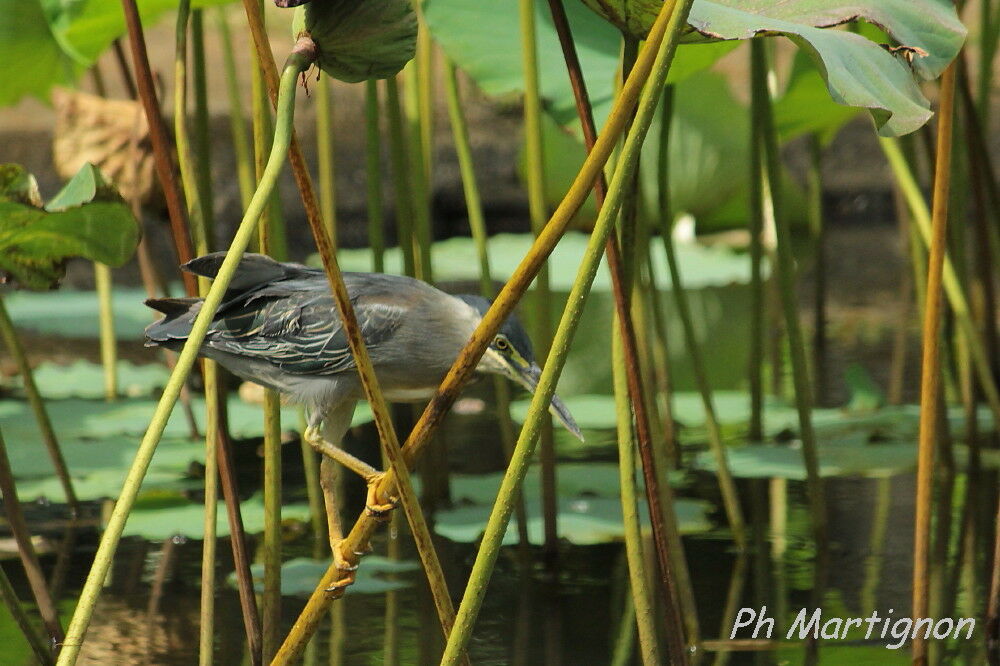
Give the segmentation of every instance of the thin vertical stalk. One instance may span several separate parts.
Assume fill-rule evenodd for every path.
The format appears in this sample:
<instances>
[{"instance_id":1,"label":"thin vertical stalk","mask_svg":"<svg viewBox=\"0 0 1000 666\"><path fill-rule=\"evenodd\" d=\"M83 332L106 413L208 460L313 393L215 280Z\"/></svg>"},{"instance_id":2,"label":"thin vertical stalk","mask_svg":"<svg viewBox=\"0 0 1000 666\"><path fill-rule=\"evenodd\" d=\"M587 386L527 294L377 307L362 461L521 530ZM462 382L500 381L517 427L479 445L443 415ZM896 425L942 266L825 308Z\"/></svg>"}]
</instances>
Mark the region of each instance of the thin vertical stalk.
<instances>
[{"instance_id":1,"label":"thin vertical stalk","mask_svg":"<svg viewBox=\"0 0 1000 666\"><path fill-rule=\"evenodd\" d=\"M1000 422L1000 393L990 368L984 343L970 312L970 308L952 261L945 250L942 276L944 292L953 315L967 341L983 395L995 419ZM929 247L933 236L932 216L918 184L897 139L880 137L879 141L896 180L903 192L915 223L914 234L918 234L925 247ZM923 279L917 279L918 292L922 291Z\"/></svg>"},{"instance_id":2,"label":"thin vertical stalk","mask_svg":"<svg viewBox=\"0 0 1000 666\"><path fill-rule=\"evenodd\" d=\"M180 0L178 4L175 35L174 84L174 130L178 163L184 195L187 201L191 235L195 249L208 246L204 213L205 203L201 197L202 193L198 186L201 170L207 165L195 163L191 151L188 132L187 113L187 50L188 28L190 13L190 0Z\"/></svg>"},{"instance_id":3,"label":"thin vertical stalk","mask_svg":"<svg viewBox=\"0 0 1000 666\"><path fill-rule=\"evenodd\" d=\"M560 204L511 277L503 287L469 341L452 366L435 395L412 430L402 451L406 465L412 464L426 448L428 440L452 405L494 336L532 282L545 258L549 255L586 199L595 181L599 176L621 134L625 119L638 100L644 84L648 80L673 7L665 4L647 38L648 49L642 52L631 75L616 99L601 134ZM342 576L335 566L330 566L282 646L282 654L291 659L297 656L316 628L330 601L324 589ZM358 518L342 545L345 550L358 549L368 542L377 527L377 521L363 512ZM397 479L393 470L388 470L375 491L391 496L396 490ZM264 33L251 24L256 39L265 42Z\"/></svg>"},{"instance_id":4,"label":"thin vertical stalk","mask_svg":"<svg viewBox=\"0 0 1000 666\"><path fill-rule=\"evenodd\" d=\"M95 287L99 306L99 325L100 353L103 370L105 399L110 402L116 400L118 393L117 354L117 343L114 324L114 312L112 302L112 280L111 267L95 261L94 268Z\"/></svg>"},{"instance_id":5,"label":"thin vertical stalk","mask_svg":"<svg viewBox=\"0 0 1000 666\"><path fill-rule=\"evenodd\" d=\"M730 469L725 445L722 439L721 427L716 413L711 387L703 361L685 288L682 281L671 228L663 228L661 234L667 257L676 309L681 321L689 358L693 368L696 383L704 408L709 447L715 462L718 481L725 509L736 547L742 552L747 546L746 526L740 503L738 491ZM670 219L664 215L663 220Z\"/></svg>"},{"instance_id":6,"label":"thin vertical stalk","mask_svg":"<svg viewBox=\"0 0 1000 666\"><path fill-rule=\"evenodd\" d=\"M819 470L817 446L812 421L812 393L805 347L798 315L795 287L795 262L791 245L791 233L787 217L782 214L780 194L780 157L771 107L770 93L766 85L765 74L767 67L763 41L751 40L753 75L753 103L758 109L756 116L760 123L758 128L773 205L777 246L777 271L786 333L791 355L791 361L803 456L807 478L807 489L817 553L815 562L814 605L819 606L825 584L828 544L826 506Z\"/></svg>"},{"instance_id":7,"label":"thin vertical stalk","mask_svg":"<svg viewBox=\"0 0 1000 666\"><path fill-rule=\"evenodd\" d=\"M483 209L475 174L467 125L462 108L456 68L452 62L446 60L444 79L450 123L462 180L470 229L476 247L479 264L480 293L484 298L492 299L495 294L488 253L488 236ZM509 460L516 442L515 428L510 413L510 391L506 380L500 377L494 377L494 386L497 414L500 425L501 440L505 455ZM515 509L521 551L526 560L529 541L527 530L527 518L523 495L519 495Z\"/></svg>"},{"instance_id":8,"label":"thin vertical stalk","mask_svg":"<svg viewBox=\"0 0 1000 666\"><path fill-rule=\"evenodd\" d=\"M518 8L524 87L523 115L525 150L525 170L531 228L537 237L546 222L544 157L542 140L541 117L542 110L539 83L537 41L535 22L535 0L518 0ZM545 561L550 568L554 566L558 555L557 499L556 461L551 417L546 413L542 418L540 453L544 542L543 548ZM539 363L544 365L552 340L552 302L547 263L543 265L537 279L535 292L536 304L534 311L534 339Z\"/></svg>"},{"instance_id":9,"label":"thin vertical stalk","mask_svg":"<svg viewBox=\"0 0 1000 666\"><path fill-rule=\"evenodd\" d=\"M201 213L208 245L213 246L212 235L214 233L213 190L211 168L211 144L209 123L208 94L206 65L203 9L194 9L191 13L191 31L192 49L191 56L192 80L194 96L193 153L198 165L197 174L197 186Z\"/></svg>"},{"instance_id":10,"label":"thin vertical stalk","mask_svg":"<svg viewBox=\"0 0 1000 666\"><path fill-rule=\"evenodd\" d=\"M641 656L645 666L656 666L662 662L657 633L655 607L647 582L642 532L638 512L636 476L635 467L636 463L631 404L629 400L623 347L620 336L612 335L612 364L617 426L620 482L625 544L630 584L638 629ZM617 330L617 322L613 322L613 330Z\"/></svg>"},{"instance_id":11,"label":"thin vertical stalk","mask_svg":"<svg viewBox=\"0 0 1000 666\"><path fill-rule=\"evenodd\" d=\"M338 241L336 215L336 192L333 125L333 111L331 82L321 76L316 85L316 131L318 176L320 195L320 204L323 220L334 249L338 248Z\"/></svg>"},{"instance_id":12,"label":"thin vertical stalk","mask_svg":"<svg viewBox=\"0 0 1000 666\"><path fill-rule=\"evenodd\" d=\"M203 368L205 391L207 398L206 405L204 486L204 535L202 549L199 641L199 666L210 666L213 662L215 618L215 598L217 538L216 532L218 501L218 467L219 407L211 397L218 395L218 367L214 362L206 361Z\"/></svg>"},{"instance_id":13,"label":"thin vertical stalk","mask_svg":"<svg viewBox=\"0 0 1000 666\"><path fill-rule=\"evenodd\" d=\"M689 359L692 365L697 388L704 408L709 447L716 465L716 473L726 513L737 549L742 552L747 548L746 528L736 485L729 467L728 458L714 404L711 388L694 325L686 290L683 283L673 239L670 210L660 211L661 228L660 233L666 254L672 285L671 291L681 323ZM669 134L669 118L665 117L661 132ZM660 149L667 152L669 147L667 141L661 141Z\"/></svg>"},{"instance_id":14,"label":"thin vertical stalk","mask_svg":"<svg viewBox=\"0 0 1000 666\"><path fill-rule=\"evenodd\" d=\"M395 214L397 238L403 257L404 274L412 276L416 273L416 259L414 249L413 212L413 200L406 139L398 87L395 77L385 79L386 91L386 105L388 113L389 129L390 158L395 200Z\"/></svg>"},{"instance_id":15,"label":"thin vertical stalk","mask_svg":"<svg viewBox=\"0 0 1000 666\"><path fill-rule=\"evenodd\" d=\"M750 304L751 316L749 342L750 346L749 367L750 417L747 439L754 442L762 440L764 431L763 413L764 397L764 331L766 321L764 283L762 272L762 265L764 257L764 186L765 182L763 149L759 129L762 123L763 104L751 105L749 184L749 197L750 207L749 216L751 277L750 282ZM762 51L751 64L751 90L766 89L766 65ZM756 49L755 42L751 41L751 48Z\"/></svg>"},{"instance_id":16,"label":"thin vertical stalk","mask_svg":"<svg viewBox=\"0 0 1000 666\"><path fill-rule=\"evenodd\" d=\"M255 180L252 153L247 125L244 115L230 28L226 12L224 7L218 7L215 11L217 30L220 36L229 108L230 129L235 157L242 207L247 206L254 190Z\"/></svg>"},{"instance_id":17,"label":"thin vertical stalk","mask_svg":"<svg viewBox=\"0 0 1000 666\"><path fill-rule=\"evenodd\" d=\"M635 416L637 440L642 459L647 498L651 515L662 515L662 506L672 506L672 493L668 484L659 482L656 470L664 471L672 468L671 459L678 453L669 401L669 389L665 358L663 359L662 376L666 395L664 436L670 435L662 446L655 446L653 436L649 412L656 413L655 407L647 402L644 388L636 334L622 259L616 238L612 233L606 244L605 251L612 283L612 291L619 320L625 355L629 389ZM561 0L549 0L550 11L559 39L574 96L588 157L596 148L598 137L591 104L566 13ZM666 569L668 558L676 581L677 594L689 642L698 643L699 631L696 606L682 541L676 530L670 527L675 521L668 511L664 539L655 539L658 559ZM599 210L603 206L606 195L607 184L602 173L593 181L593 189ZM667 85L662 92L664 105L668 104L672 90ZM631 79L633 66L628 73L623 70L624 80ZM666 354L664 333L660 353ZM666 191L661 188L660 195L665 202ZM643 310L640 303L637 311L640 317Z\"/></svg>"},{"instance_id":18,"label":"thin vertical stalk","mask_svg":"<svg viewBox=\"0 0 1000 666\"><path fill-rule=\"evenodd\" d=\"M513 499L522 482L540 430L541 418L551 398L596 272L603 247L611 234L626 188L637 166L639 150L647 132L683 25L691 4L688 0L674 5L664 5L650 33L646 48L655 48L655 60L650 77L642 91L635 122L627 137L610 185L607 199L600 212L557 329L550 357L544 367L513 456L498 493L498 499L490 516L456 619L455 628L449 637L441 664L454 664L469 641L513 506ZM668 593L668 630L671 659L683 665L687 661L677 607L669 602L675 596ZM671 580L668 560L665 573L669 585ZM657 516L652 516L654 534L657 530Z\"/></svg>"},{"instance_id":19,"label":"thin vertical stalk","mask_svg":"<svg viewBox=\"0 0 1000 666\"><path fill-rule=\"evenodd\" d=\"M826 265L825 228L823 216L822 148L818 134L814 133L809 136L809 161L807 171L807 210L814 263L813 294L813 364L815 379L817 402L822 405L827 396L827 373L826 369L827 357L826 312Z\"/></svg>"},{"instance_id":20,"label":"thin vertical stalk","mask_svg":"<svg viewBox=\"0 0 1000 666\"><path fill-rule=\"evenodd\" d=\"M281 572L282 550L281 525L281 430L279 397L275 391L266 391L264 410L265 420L263 489L264 493L264 530L263 535L264 567L264 588L262 598L262 647L264 662L270 662L280 645L281 611Z\"/></svg>"},{"instance_id":21,"label":"thin vertical stalk","mask_svg":"<svg viewBox=\"0 0 1000 666\"><path fill-rule=\"evenodd\" d=\"M264 663L270 663L280 646L281 610L281 564L282 556L281 521L281 430L280 401L277 392L267 388L264 392L264 455L263 478L264 527L262 544L264 571L263 592L261 600L262 655ZM261 79L257 86L253 111L254 145L259 178L262 172L260 156L265 153L270 127L270 110L262 79L262 54L258 53L254 67ZM258 248L260 253L284 259L284 246L275 240L284 236L283 218L276 212L275 197L272 193L271 213L258 228ZM332 217L323 217L329 235ZM317 140L330 139L317 130ZM320 110L318 105L317 114L329 115L329 109ZM324 79L319 82L321 89L329 87Z\"/></svg>"},{"instance_id":22,"label":"thin vertical stalk","mask_svg":"<svg viewBox=\"0 0 1000 666\"><path fill-rule=\"evenodd\" d=\"M39 663L43 666L48 666L55 663L54 658L47 645L45 639L38 631L20 602L14 589L5 571L0 567L0 596L14 621L25 638Z\"/></svg>"},{"instance_id":23,"label":"thin vertical stalk","mask_svg":"<svg viewBox=\"0 0 1000 666\"><path fill-rule=\"evenodd\" d=\"M420 33L416 58L408 63L403 71L403 107L405 123L404 136L409 174L409 193L412 198L411 209L413 216L413 249L415 260L414 276L426 281L432 280L431 254L432 226L430 207L430 172L428 168L430 151L424 142L425 129L431 126L432 118L422 116L423 108L421 104L421 78L419 70L430 56L429 42L421 49L422 36L429 34L424 27Z\"/></svg>"},{"instance_id":24,"label":"thin vertical stalk","mask_svg":"<svg viewBox=\"0 0 1000 666\"><path fill-rule=\"evenodd\" d=\"M174 171L171 145L160 110L146 49L144 35L135 0L121 0L129 36L139 99L142 103L150 130L150 137L153 149L156 172L166 200L174 245L180 262L184 263L194 258L187 217L179 185ZM187 294L192 296L197 293L197 285L194 274L183 272L182 277Z\"/></svg>"},{"instance_id":25,"label":"thin vertical stalk","mask_svg":"<svg viewBox=\"0 0 1000 666\"><path fill-rule=\"evenodd\" d=\"M138 448L102 537L76 607L58 663L64 666L75 663L100 592L109 570L126 521L138 494L142 481L184 382L192 369L198 352L213 318L232 279L242 256L255 232L260 216L279 175L289 148L294 110L294 88L298 74L314 60L316 52L308 50L311 43L300 41L290 56L282 75L282 95L274 141L267 170L237 230L225 259L193 325L187 341L177 359L177 363L163 391L147 430Z\"/></svg>"},{"instance_id":26,"label":"thin vertical stalk","mask_svg":"<svg viewBox=\"0 0 1000 666\"><path fill-rule=\"evenodd\" d=\"M2 296L0 296L0 335L7 350L17 365L27 399L36 419L44 443L72 514L76 516L79 512L79 502L75 493L69 471L62 453L43 399L34 380L34 376L23 347L8 313Z\"/></svg>"},{"instance_id":27,"label":"thin vertical stalk","mask_svg":"<svg viewBox=\"0 0 1000 666\"><path fill-rule=\"evenodd\" d=\"M63 642L64 634L58 617L58 613L47 585L31 539L31 534L24 516L21 504L18 498L12 469L10 463L4 438L0 432L0 496L3 500L3 509L7 518L8 526L15 540L24 571L50 641L56 644Z\"/></svg>"},{"instance_id":28,"label":"thin vertical stalk","mask_svg":"<svg viewBox=\"0 0 1000 666\"><path fill-rule=\"evenodd\" d=\"M940 401L940 348L939 331L942 308L942 286L947 236L947 222L950 185L956 64L952 62L942 75L938 117L938 128L932 210L932 225L926 301L924 311L920 422L918 448L916 512L914 532L913 606L912 617L927 617L929 608L928 601L933 482L933 470ZM927 642L919 633L914 636L912 647L914 664L927 664Z\"/></svg>"},{"instance_id":29,"label":"thin vertical stalk","mask_svg":"<svg viewBox=\"0 0 1000 666\"><path fill-rule=\"evenodd\" d=\"M373 262L372 270L379 273L384 271L384 215L382 201L382 177L380 157L381 145L379 119L379 102L377 82L369 79L365 84L365 133L366 195L368 226L368 240Z\"/></svg>"}]
</instances>

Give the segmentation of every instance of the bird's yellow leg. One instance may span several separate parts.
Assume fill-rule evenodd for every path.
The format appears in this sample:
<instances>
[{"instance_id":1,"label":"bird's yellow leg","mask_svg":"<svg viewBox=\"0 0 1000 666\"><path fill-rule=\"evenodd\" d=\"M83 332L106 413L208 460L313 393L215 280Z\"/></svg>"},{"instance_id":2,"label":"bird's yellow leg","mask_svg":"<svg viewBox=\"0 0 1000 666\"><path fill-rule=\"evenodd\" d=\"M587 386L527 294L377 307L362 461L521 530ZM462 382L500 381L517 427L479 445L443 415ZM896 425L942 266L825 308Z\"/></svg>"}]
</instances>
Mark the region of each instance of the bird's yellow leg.
<instances>
[{"instance_id":1,"label":"bird's yellow leg","mask_svg":"<svg viewBox=\"0 0 1000 666\"><path fill-rule=\"evenodd\" d=\"M342 548L343 536L343 531L340 513L340 506L341 474L333 459L323 455L320 465L320 483L323 493L327 517L328 534L333 562L339 574L339 578L326 590L339 597L343 590L354 582L357 568L357 557L351 558L346 557Z\"/></svg>"},{"instance_id":2,"label":"bird's yellow leg","mask_svg":"<svg viewBox=\"0 0 1000 666\"><path fill-rule=\"evenodd\" d=\"M385 473L375 468L326 440L317 426L308 426L303 435L309 445L323 455L323 460L330 459L335 460L357 474L364 478L368 489L366 504L366 510L372 517L383 519L394 509L398 500L397 498L383 498L378 496L377 487Z\"/></svg>"}]
</instances>

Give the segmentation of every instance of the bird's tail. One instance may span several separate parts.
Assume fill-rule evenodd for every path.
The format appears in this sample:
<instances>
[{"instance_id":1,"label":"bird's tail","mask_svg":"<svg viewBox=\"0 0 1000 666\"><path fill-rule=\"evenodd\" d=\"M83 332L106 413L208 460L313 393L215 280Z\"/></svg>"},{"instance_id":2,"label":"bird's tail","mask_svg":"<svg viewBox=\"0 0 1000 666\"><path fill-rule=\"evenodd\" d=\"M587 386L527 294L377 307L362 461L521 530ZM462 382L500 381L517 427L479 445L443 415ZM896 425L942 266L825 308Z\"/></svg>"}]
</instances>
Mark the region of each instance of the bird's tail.
<instances>
[{"instance_id":1,"label":"bird's tail","mask_svg":"<svg viewBox=\"0 0 1000 666\"><path fill-rule=\"evenodd\" d=\"M145 300L146 305L166 315L164 318L148 326L145 330L146 346L161 346L173 349L178 347L187 339L203 301L199 298L158 298Z\"/></svg>"},{"instance_id":2,"label":"bird's tail","mask_svg":"<svg viewBox=\"0 0 1000 666\"><path fill-rule=\"evenodd\" d=\"M195 318L201 308L202 298L161 298L145 300L146 305L167 315L145 329L146 346L179 347L189 334ZM240 299L266 285L279 280L298 277L311 271L306 267L298 264L278 262L264 255L248 253L242 257L220 307L224 309L228 303ZM212 280L217 276L225 257L226 252L215 252L194 259L180 266L183 270Z\"/></svg>"}]
</instances>

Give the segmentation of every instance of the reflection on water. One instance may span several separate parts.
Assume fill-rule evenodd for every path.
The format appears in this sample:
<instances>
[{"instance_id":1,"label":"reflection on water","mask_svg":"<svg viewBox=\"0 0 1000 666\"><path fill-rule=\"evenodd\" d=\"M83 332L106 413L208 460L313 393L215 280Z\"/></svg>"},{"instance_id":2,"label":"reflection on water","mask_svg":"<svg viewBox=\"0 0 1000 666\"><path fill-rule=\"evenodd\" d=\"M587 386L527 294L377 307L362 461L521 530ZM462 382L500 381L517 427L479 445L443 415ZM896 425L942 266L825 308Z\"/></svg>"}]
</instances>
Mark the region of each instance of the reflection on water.
<instances>
[{"instance_id":1,"label":"reflection on water","mask_svg":"<svg viewBox=\"0 0 1000 666\"><path fill-rule=\"evenodd\" d=\"M584 547L566 546L555 578L536 567L526 572L519 566L515 547L503 550L477 626L470 653L475 664L624 664L639 663L622 545L608 544ZM693 582L701 634L710 649L722 647L738 609L767 607L767 614L777 620L774 638L782 637L799 608L810 607L813 553L804 483L779 479L743 481L741 489L759 538L747 559L738 559L724 530L684 539ZM190 664L197 661L200 542L178 538L160 544L129 538L122 545L84 646L80 663ZM843 478L826 480L832 551L823 616L866 617L871 613L905 615L909 606L912 559L913 477L905 474L884 478ZM352 594L336 604L305 653L306 664L434 664L443 646L434 609L419 571L391 575L412 585L384 594ZM217 593L216 656L218 663L245 662L243 627L236 590L221 586ZM821 645L822 663L889 663L909 661L906 650L886 650L885 641L855 635ZM73 599L85 576L97 535L85 529L74 538L73 557L64 567L55 553L44 557L48 573L60 568L64 582L63 599ZM749 640L743 648L777 647L777 651L703 652L705 663L799 663L805 653L801 644L770 645ZM452 592L457 599L476 552L474 546L440 540L437 546ZM978 613L974 600L957 597L957 575L982 575L975 567L961 572L950 565L939 577L945 596L937 615ZM26 663L28 653L5 617L0 627L6 663ZM375 543L375 551L406 559L417 559L408 537L390 539L384 531ZM952 643L943 657L947 663L976 663L980 641ZM286 558L310 556L315 545L307 534L286 543ZM281 611L286 631L304 605L304 598L285 597ZM682 494L717 500L707 477L695 479ZM219 581L233 569L225 541L220 546ZM959 474L954 483L955 492L966 492L967 477ZM23 591L18 566L12 562L6 568ZM961 540L950 538L950 562L955 561ZM982 565L985 552L967 559Z\"/></svg>"}]
</instances>

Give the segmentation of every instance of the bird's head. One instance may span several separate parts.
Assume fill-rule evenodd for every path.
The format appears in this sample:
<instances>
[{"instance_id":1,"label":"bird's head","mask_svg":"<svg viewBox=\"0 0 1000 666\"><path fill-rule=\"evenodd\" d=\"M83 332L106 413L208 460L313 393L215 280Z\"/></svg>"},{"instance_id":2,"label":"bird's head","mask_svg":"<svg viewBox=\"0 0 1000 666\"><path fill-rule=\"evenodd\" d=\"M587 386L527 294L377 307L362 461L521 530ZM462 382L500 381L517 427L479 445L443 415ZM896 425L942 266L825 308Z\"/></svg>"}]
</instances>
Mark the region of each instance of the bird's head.
<instances>
[{"instance_id":1,"label":"bird's head","mask_svg":"<svg viewBox=\"0 0 1000 666\"><path fill-rule=\"evenodd\" d=\"M541 369L535 361L531 341L525 329L517 317L511 313L494 337L477 367L477 371L500 375L512 380L532 393L536 390L541 373ZM549 410L567 430L582 441L582 433L565 404L555 393L550 403ZM469 295L459 295L458 297L476 310L481 318L490 307L490 302L485 298Z\"/></svg>"}]
</instances>

